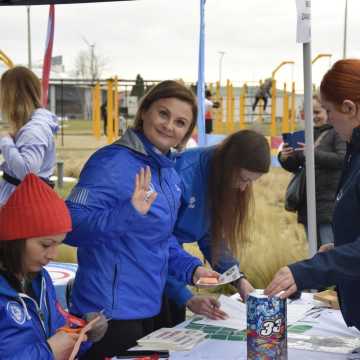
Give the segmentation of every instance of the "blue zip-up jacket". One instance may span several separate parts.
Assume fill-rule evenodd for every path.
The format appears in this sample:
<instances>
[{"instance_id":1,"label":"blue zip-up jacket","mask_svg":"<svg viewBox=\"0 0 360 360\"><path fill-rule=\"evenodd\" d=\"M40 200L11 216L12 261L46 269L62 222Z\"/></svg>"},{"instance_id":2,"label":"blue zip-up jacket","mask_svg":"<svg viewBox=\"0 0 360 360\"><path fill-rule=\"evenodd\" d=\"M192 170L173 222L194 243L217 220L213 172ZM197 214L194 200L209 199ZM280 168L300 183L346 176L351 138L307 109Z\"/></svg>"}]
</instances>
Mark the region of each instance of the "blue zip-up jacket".
<instances>
[{"instance_id":1,"label":"blue zip-up jacket","mask_svg":"<svg viewBox=\"0 0 360 360\"><path fill-rule=\"evenodd\" d=\"M17 133L15 137L7 136L0 137L0 151L5 161L0 166L0 170L2 170L11 176L21 180L30 172L44 178L48 178L53 174L56 158L56 151L55 147L54 136L58 129L57 116L45 109L39 108L32 113L31 118ZM16 187L0 178L0 206L4 204Z\"/></svg>"},{"instance_id":2,"label":"blue zip-up jacket","mask_svg":"<svg viewBox=\"0 0 360 360\"><path fill-rule=\"evenodd\" d=\"M214 153L215 147L197 147L175 155L175 168L181 178L182 184L182 192L181 205L175 227L174 233L180 244L197 242L201 251L205 258L213 267L217 271L221 273L227 270L234 265L239 264L237 260L232 257L229 251L224 250L224 252L216 264L213 263L211 253L210 224L210 216L207 201L208 197L207 193L211 162ZM173 276L169 275L166 285L166 295L179 305L184 305L193 295L184 282L177 281Z\"/></svg>"},{"instance_id":3,"label":"blue zip-up jacket","mask_svg":"<svg viewBox=\"0 0 360 360\"><path fill-rule=\"evenodd\" d=\"M162 296L168 271L180 280L190 284L195 268L201 264L200 260L188 254L182 249L173 235L173 229L177 216L181 196L180 179L175 170L173 161L159 152L142 134L129 129L120 140L99 150L89 159L81 173L79 181L67 201L73 223L73 230L67 237L66 242L71 245L78 246L78 261L79 267L76 275L72 296L73 312L79 314L105 309L106 316L116 319L142 319L152 317L159 314ZM157 197L146 215L142 215L132 206L131 199L134 189L136 174L147 165L150 166L152 175L150 188L158 193Z\"/></svg>"},{"instance_id":4,"label":"blue zip-up jacket","mask_svg":"<svg viewBox=\"0 0 360 360\"><path fill-rule=\"evenodd\" d=\"M32 286L36 300L25 294L19 293L12 288L4 277L0 275L0 360L53 360L54 356L46 340L55 334L56 330L65 324L65 320L56 309L56 300L55 291L49 275L44 268L42 271L38 273L32 282Z\"/></svg>"},{"instance_id":5,"label":"blue zip-up jacket","mask_svg":"<svg viewBox=\"0 0 360 360\"><path fill-rule=\"evenodd\" d=\"M344 319L348 326L356 326L360 331L360 309L359 305L360 289L360 128L356 128L353 132L351 141L348 147L343 170L336 201L333 218L333 226L335 242L335 248L327 252L317 254L311 259L296 263L289 266L291 270L298 288L300 290L308 288L320 288L336 284L340 302L341 309Z\"/></svg>"}]
</instances>

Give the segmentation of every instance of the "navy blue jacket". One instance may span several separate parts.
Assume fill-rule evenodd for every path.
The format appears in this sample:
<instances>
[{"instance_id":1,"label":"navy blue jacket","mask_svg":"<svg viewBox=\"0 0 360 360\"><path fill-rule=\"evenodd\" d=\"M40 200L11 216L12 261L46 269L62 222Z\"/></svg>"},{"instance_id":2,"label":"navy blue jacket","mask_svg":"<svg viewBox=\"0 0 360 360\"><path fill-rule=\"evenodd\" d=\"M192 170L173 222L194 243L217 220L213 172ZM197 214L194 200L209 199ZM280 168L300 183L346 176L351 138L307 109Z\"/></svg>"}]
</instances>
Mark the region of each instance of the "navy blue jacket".
<instances>
[{"instance_id":1,"label":"navy blue jacket","mask_svg":"<svg viewBox=\"0 0 360 360\"><path fill-rule=\"evenodd\" d=\"M354 129L351 141L348 147L343 171L336 200L333 219L333 223L335 242L335 248L328 252L316 254L313 258L290 265L291 270L298 288L300 290L307 288L320 288L327 286L336 284L340 302L341 309L344 319L348 326L356 326L360 331L360 308L359 304L360 292L360 128Z\"/></svg>"},{"instance_id":2,"label":"navy blue jacket","mask_svg":"<svg viewBox=\"0 0 360 360\"><path fill-rule=\"evenodd\" d=\"M118 142L100 149L89 159L81 173L79 181L67 200L73 223L73 230L66 238L67 243L78 247L78 266L72 296L72 312L81 315L88 312L105 310L106 316L117 320L124 319L142 319L152 317L159 313L166 279L169 272L182 281L191 284L193 272L197 266L201 265L201 261L185 252L172 234L177 215L181 196L180 179L174 168L173 161L158 151L142 134L128 130ZM131 200L134 188L136 174L148 164L152 174L150 188L158 194L147 215L140 214L133 206Z\"/></svg>"}]
</instances>

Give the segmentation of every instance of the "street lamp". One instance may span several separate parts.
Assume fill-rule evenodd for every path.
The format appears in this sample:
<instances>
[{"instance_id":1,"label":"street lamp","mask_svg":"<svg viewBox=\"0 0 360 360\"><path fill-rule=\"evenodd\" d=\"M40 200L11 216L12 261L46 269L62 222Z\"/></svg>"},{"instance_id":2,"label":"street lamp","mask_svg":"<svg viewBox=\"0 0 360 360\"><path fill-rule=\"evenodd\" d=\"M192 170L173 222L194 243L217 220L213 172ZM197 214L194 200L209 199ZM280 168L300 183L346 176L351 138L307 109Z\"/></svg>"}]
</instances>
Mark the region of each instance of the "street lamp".
<instances>
[{"instance_id":1,"label":"street lamp","mask_svg":"<svg viewBox=\"0 0 360 360\"><path fill-rule=\"evenodd\" d=\"M222 61L224 56L226 52L224 51L218 51L219 56L220 54L219 63L219 84L221 88L222 69Z\"/></svg>"},{"instance_id":2,"label":"street lamp","mask_svg":"<svg viewBox=\"0 0 360 360\"><path fill-rule=\"evenodd\" d=\"M28 67L31 71L32 67L32 63L31 48L31 33L30 16L30 6L27 6L27 33L28 51Z\"/></svg>"},{"instance_id":3,"label":"street lamp","mask_svg":"<svg viewBox=\"0 0 360 360\"><path fill-rule=\"evenodd\" d=\"M95 42L94 44L90 44L85 37L82 37L84 42L89 46L90 50L90 66L91 78L93 82L95 79L96 74L95 73L95 53L94 55Z\"/></svg>"},{"instance_id":4,"label":"street lamp","mask_svg":"<svg viewBox=\"0 0 360 360\"><path fill-rule=\"evenodd\" d=\"M347 27L348 9L348 2L349 1L345 0L345 5L344 22L344 26L343 43L343 58L345 59L347 56Z\"/></svg>"}]
</instances>

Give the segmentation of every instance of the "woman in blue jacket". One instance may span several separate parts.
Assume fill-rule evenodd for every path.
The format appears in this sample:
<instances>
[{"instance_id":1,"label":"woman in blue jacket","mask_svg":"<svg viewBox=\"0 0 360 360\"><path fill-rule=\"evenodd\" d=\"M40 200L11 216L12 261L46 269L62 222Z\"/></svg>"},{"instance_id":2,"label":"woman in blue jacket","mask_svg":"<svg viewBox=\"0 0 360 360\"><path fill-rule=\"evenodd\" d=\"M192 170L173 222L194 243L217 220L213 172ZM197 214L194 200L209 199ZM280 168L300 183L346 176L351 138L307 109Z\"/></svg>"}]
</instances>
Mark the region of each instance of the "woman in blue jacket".
<instances>
[{"instance_id":1,"label":"woman in blue jacket","mask_svg":"<svg viewBox=\"0 0 360 360\"><path fill-rule=\"evenodd\" d=\"M0 181L0 207L4 204L10 195L25 176L30 172L35 174L51 185L49 178L53 173L56 157L54 136L58 129L57 117L46 109L41 106L41 85L40 81L34 73L26 67L16 66L3 73L0 82L1 89L0 98L0 109L3 120L7 121L10 127L10 133L4 134L0 134L0 152L5 160L0 166L0 168L3 172L3 177Z\"/></svg>"},{"instance_id":2,"label":"woman in blue jacket","mask_svg":"<svg viewBox=\"0 0 360 360\"><path fill-rule=\"evenodd\" d=\"M348 326L356 326L360 331L360 310L359 306L360 284L360 223L359 219L360 209L360 115L360 60L354 59L347 59L336 62L325 75L321 83L320 90L322 106L326 109L329 121L341 138L347 142L347 152L345 158L345 163L337 194L333 217L334 245L324 245L313 258L290 265L279 270L266 290L266 294L273 295L283 291L283 297L287 297L296 291L311 288L319 289L336 284L341 310L345 321Z\"/></svg>"},{"instance_id":3,"label":"woman in blue jacket","mask_svg":"<svg viewBox=\"0 0 360 360\"><path fill-rule=\"evenodd\" d=\"M50 261L55 259L58 245L63 241L66 233L71 230L71 221L69 213L63 200L41 180L33 174L29 174L11 195L8 201L0 210L0 359L5 360L61 360L68 359L78 338L78 334L70 334L60 330L65 324L65 318L58 312L55 291L49 275L43 267ZM106 329L106 321L102 315L102 321L103 330L95 335L101 337Z\"/></svg>"},{"instance_id":4,"label":"woman in blue jacket","mask_svg":"<svg viewBox=\"0 0 360 360\"><path fill-rule=\"evenodd\" d=\"M103 309L107 317L111 317L108 330L103 340L93 346L83 359L99 359L120 354L126 349L136 344L137 340L153 330L153 319L160 311L161 299L168 272L190 285L202 275L214 276L214 273L202 267L200 260L189 255L180 246L173 234L173 230L180 204L181 184L170 155L170 149L187 141L195 125L197 114L196 99L192 92L184 86L174 81L164 81L151 89L142 100L137 113L134 129L129 129L120 140L99 150L89 159L81 173L79 181L67 201L71 214L74 226L66 240L68 244L78 246L78 267L72 295L73 311L79 314Z\"/></svg>"},{"instance_id":5,"label":"woman in blue jacket","mask_svg":"<svg viewBox=\"0 0 360 360\"><path fill-rule=\"evenodd\" d=\"M216 271L222 273L235 265L240 266L236 257L238 250L239 244L244 244L247 239L246 228L252 196L252 182L269 171L270 163L270 148L267 140L263 135L251 130L242 130L231 135L218 145L205 148L196 148L179 153L175 159L176 163L175 167L181 177L183 189L181 205L174 233L181 244L197 242L204 257ZM176 280L173 276L169 276L166 285L166 293L159 326L173 326L185 319L185 304L193 313L201 314L213 319L220 319L226 316L221 310L217 301L211 297L202 297L193 295L183 282ZM243 273L242 278L234 283L244 301L253 288Z\"/></svg>"}]
</instances>

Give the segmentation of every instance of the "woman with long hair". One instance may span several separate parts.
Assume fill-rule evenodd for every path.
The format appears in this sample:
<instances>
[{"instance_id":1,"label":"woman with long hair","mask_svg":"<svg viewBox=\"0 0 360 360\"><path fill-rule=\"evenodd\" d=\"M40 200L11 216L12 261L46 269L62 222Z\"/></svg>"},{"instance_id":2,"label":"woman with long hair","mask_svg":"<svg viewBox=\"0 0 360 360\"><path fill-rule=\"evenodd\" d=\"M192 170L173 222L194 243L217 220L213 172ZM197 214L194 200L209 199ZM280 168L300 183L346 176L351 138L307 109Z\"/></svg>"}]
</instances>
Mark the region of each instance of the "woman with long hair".
<instances>
[{"instance_id":1,"label":"woman with long hair","mask_svg":"<svg viewBox=\"0 0 360 360\"><path fill-rule=\"evenodd\" d=\"M4 72L0 80L0 110L2 119L8 123L10 127L10 132L0 134L0 151L4 159L0 167L3 172L3 177L0 181L0 206L2 206L10 195L20 183L25 176L31 172L37 175L50 185L49 177L52 175L56 159L54 136L58 129L57 117L46 109L41 106L41 85L40 81L32 71L22 66L17 66Z\"/></svg>"},{"instance_id":2,"label":"woman with long hair","mask_svg":"<svg viewBox=\"0 0 360 360\"><path fill-rule=\"evenodd\" d=\"M347 325L357 327L360 331L360 309L358 305L358 300L360 293L360 224L359 220L360 208L360 99L360 59L344 59L336 62L323 78L320 87L321 102L328 115L328 121L343 140L347 142L347 151L343 170L337 194L332 222L334 234L334 244L324 246L319 253L310 259L298 262L282 268L278 271L266 290L267 295L274 295L283 290L282 297L286 298L298 290L309 289L319 289L336 284L342 314Z\"/></svg>"},{"instance_id":3,"label":"woman with long hair","mask_svg":"<svg viewBox=\"0 0 360 360\"><path fill-rule=\"evenodd\" d=\"M248 223L252 202L252 183L264 174L268 172L270 167L270 148L267 140L263 135L251 130L241 130L229 136L216 146L195 148L178 154L176 158L176 168L182 180L183 189L181 205L174 233L181 244L197 242L203 255L216 271L223 273L231 267L239 264L237 257L239 249L248 241ZM221 311L217 301L211 297L204 297L194 296L184 283L169 276L167 283L162 313L159 320L158 327L175 325L185 319L185 306L195 313L205 315L210 318L221 319L227 315ZM234 283L244 301L253 288L243 273L241 278Z\"/></svg>"}]
</instances>

